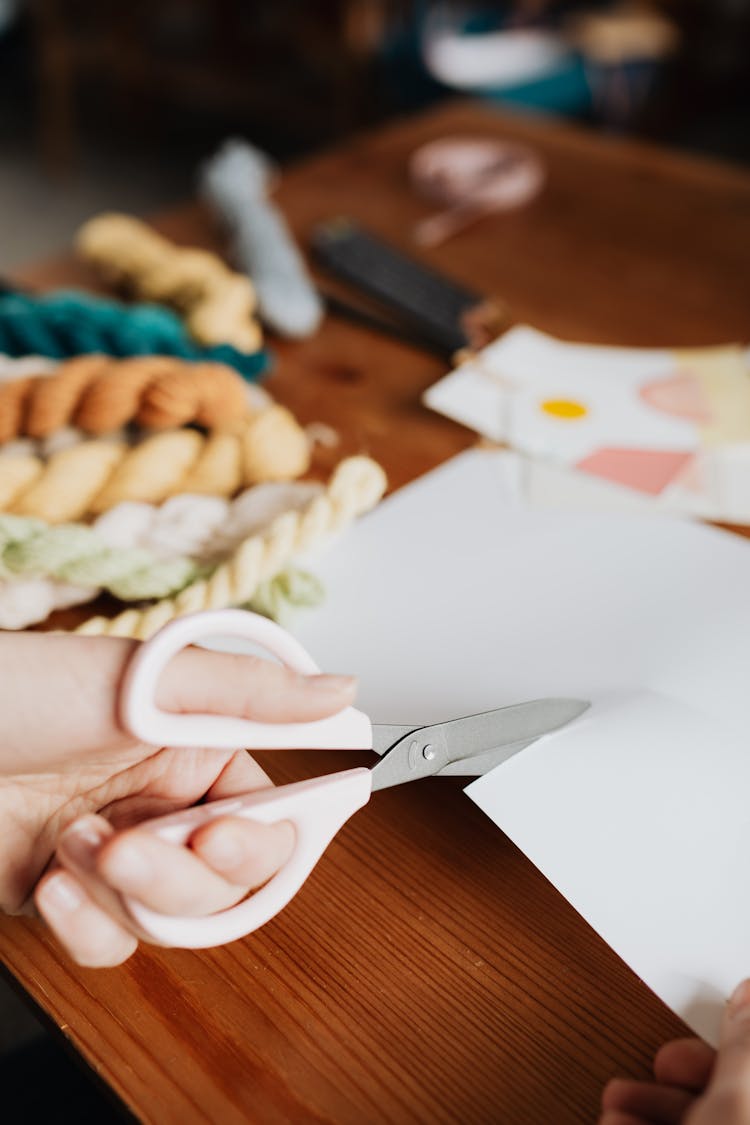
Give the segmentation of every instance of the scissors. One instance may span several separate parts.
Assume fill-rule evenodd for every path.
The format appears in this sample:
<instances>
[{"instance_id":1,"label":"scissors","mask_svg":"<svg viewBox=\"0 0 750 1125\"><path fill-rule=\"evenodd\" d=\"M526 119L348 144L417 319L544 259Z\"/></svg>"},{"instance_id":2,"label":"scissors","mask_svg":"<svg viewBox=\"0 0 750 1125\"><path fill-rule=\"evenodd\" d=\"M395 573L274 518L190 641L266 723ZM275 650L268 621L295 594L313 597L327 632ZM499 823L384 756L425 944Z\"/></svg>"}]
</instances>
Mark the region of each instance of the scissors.
<instances>
[{"instance_id":1,"label":"scissors","mask_svg":"<svg viewBox=\"0 0 750 1125\"><path fill-rule=\"evenodd\" d=\"M125 672L119 700L121 724L138 740L156 745L226 749L325 748L372 749L381 757L373 768L358 767L279 787L268 787L247 795L219 800L144 822L142 826L176 845L186 843L198 827L217 817L230 815L266 823L287 820L295 825L296 843L291 858L263 887L235 906L201 918L165 916L123 895L123 906L142 931L163 945L202 949L229 942L256 930L277 914L296 894L340 828L377 790L434 775L480 775L500 764L542 736L574 720L588 708L588 702L572 699L542 699L426 726L373 725L366 714L349 706L334 716L310 722L266 723L226 716L166 713L155 705L155 691L159 676L170 659L185 646L210 638L243 638L301 674L317 674L319 669L302 644L270 619L243 610L220 610L189 615L171 622L137 650Z\"/></svg>"}]
</instances>

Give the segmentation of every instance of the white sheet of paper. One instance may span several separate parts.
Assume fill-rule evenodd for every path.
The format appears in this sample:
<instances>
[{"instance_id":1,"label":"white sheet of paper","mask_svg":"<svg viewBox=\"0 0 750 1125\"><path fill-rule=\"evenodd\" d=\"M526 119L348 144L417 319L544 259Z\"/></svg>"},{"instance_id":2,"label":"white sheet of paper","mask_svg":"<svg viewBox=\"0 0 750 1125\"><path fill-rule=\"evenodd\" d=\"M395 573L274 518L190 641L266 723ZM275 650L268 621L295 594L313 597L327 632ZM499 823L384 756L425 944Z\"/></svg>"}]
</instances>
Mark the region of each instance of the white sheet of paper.
<instances>
[{"instance_id":1,"label":"white sheet of paper","mask_svg":"<svg viewBox=\"0 0 750 1125\"><path fill-rule=\"evenodd\" d=\"M389 498L355 526L317 568L329 591L323 608L298 617L293 629L324 670L360 675L359 705L377 722L428 723L546 695L569 695L600 701L613 693L650 690L687 704L732 730L750 730L750 544L719 531L663 515L655 517L636 512L540 512L515 506L517 463L502 452L473 451L460 456ZM697 792L690 807L666 802L658 814L662 832L695 832L713 876L710 892L696 886L698 912L705 902L730 932L750 914L745 888L722 877L728 825L718 790ZM645 944L679 945L682 918L675 913L671 933L662 920L658 930L640 898L630 904L634 927L639 927ZM725 949L717 944L711 959L680 969L702 982L703 996L726 991ZM733 797L739 789L723 742L716 738L717 774ZM580 821L579 848L595 857L600 844ZM694 1001L659 992L689 1022ZM649 970L635 949L630 965L643 977ZM631 829L634 843L645 828L646 809ZM599 778L609 796L617 782ZM569 834L579 833L576 818L570 817ZM655 853L651 871L659 871Z\"/></svg>"},{"instance_id":2,"label":"white sheet of paper","mask_svg":"<svg viewBox=\"0 0 750 1125\"><path fill-rule=\"evenodd\" d=\"M317 660L328 671L353 671L361 677L359 702L377 722L433 722L546 694L587 694L588 699L621 690L646 688L692 702L737 724L750 723L750 544L735 536L668 516L626 512L536 511L517 506L514 496L516 465L504 452L474 450L463 454L395 494L357 523L316 568L326 585L326 601L320 609L299 614L292 627Z\"/></svg>"},{"instance_id":3,"label":"white sheet of paper","mask_svg":"<svg viewBox=\"0 0 750 1125\"><path fill-rule=\"evenodd\" d=\"M716 1044L723 1004L738 982L750 973L750 909L747 904L747 872L750 853L750 737L731 730L687 705L657 695L643 694L600 702L577 723L543 739L468 787L467 794L497 823L625 961L694 1031Z\"/></svg>"}]
</instances>

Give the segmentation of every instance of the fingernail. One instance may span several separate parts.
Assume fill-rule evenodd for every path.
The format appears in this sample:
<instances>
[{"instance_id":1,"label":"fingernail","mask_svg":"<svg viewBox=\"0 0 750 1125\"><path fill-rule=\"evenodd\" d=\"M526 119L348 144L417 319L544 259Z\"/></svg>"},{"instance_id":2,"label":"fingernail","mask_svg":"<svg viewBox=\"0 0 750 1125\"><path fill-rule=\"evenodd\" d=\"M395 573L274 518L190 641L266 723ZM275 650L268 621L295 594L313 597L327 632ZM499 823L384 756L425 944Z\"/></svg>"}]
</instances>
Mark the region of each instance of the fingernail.
<instances>
[{"instance_id":1,"label":"fingernail","mask_svg":"<svg viewBox=\"0 0 750 1125\"><path fill-rule=\"evenodd\" d=\"M744 1010L750 1003L750 980L744 980L737 986L729 999L728 1005L730 1016L735 1014L739 1010Z\"/></svg>"},{"instance_id":2,"label":"fingernail","mask_svg":"<svg viewBox=\"0 0 750 1125\"><path fill-rule=\"evenodd\" d=\"M307 683L317 691L325 692L331 694L336 693L340 693L351 688L356 685L357 680L355 676L345 675L320 674L306 677Z\"/></svg>"},{"instance_id":3,"label":"fingernail","mask_svg":"<svg viewBox=\"0 0 750 1125\"><path fill-rule=\"evenodd\" d=\"M152 865L148 856L138 843L131 841L124 841L107 856L106 867L106 876L117 883L122 890L142 889L144 883L148 881L152 872Z\"/></svg>"},{"instance_id":4,"label":"fingernail","mask_svg":"<svg viewBox=\"0 0 750 1125\"><path fill-rule=\"evenodd\" d=\"M60 872L47 879L37 892L37 896L41 901L41 905L51 912L70 913L78 909L84 903L84 893L75 879L66 873Z\"/></svg>"},{"instance_id":5,"label":"fingernail","mask_svg":"<svg viewBox=\"0 0 750 1125\"><path fill-rule=\"evenodd\" d=\"M107 832L104 826L92 818L84 818L70 825L63 834L61 841L65 851L75 863L84 868L91 868L93 864L95 853L107 837Z\"/></svg>"}]
</instances>

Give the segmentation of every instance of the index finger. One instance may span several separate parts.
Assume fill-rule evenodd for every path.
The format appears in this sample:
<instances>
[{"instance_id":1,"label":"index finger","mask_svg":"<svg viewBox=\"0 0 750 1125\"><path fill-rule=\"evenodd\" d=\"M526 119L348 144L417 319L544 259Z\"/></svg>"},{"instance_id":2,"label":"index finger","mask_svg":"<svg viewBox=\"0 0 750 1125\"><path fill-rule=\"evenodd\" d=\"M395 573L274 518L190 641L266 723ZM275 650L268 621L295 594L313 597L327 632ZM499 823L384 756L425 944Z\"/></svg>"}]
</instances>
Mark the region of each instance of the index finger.
<instances>
[{"instance_id":1,"label":"index finger","mask_svg":"<svg viewBox=\"0 0 750 1125\"><path fill-rule=\"evenodd\" d=\"M182 713L204 712L266 722L310 721L338 712L351 703L357 690L355 677L322 674L304 675L262 657L214 652L190 647L178 653L165 668L158 685L156 696L157 705L167 711Z\"/></svg>"}]
</instances>

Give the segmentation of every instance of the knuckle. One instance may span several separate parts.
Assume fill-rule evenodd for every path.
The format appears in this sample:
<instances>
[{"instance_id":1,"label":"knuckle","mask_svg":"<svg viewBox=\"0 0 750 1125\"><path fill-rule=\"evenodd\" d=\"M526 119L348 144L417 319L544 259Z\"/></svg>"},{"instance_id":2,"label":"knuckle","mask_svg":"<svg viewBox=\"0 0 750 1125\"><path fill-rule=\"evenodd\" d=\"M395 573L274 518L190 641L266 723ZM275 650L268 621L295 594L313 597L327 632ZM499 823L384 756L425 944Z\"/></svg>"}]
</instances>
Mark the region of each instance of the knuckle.
<instances>
[{"instance_id":1,"label":"knuckle","mask_svg":"<svg viewBox=\"0 0 750 1125\"><path fill-rule=\"evenodd\" d=\"M244 689L242 703L243 717L252 718L260 703L262 708L267 708L269 704L274 705L288 692L293 685L296 675L287 668L261 656L234 655L232 672Z\"/></svg>"}]
</instances>

